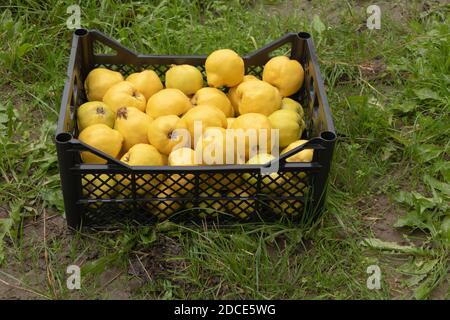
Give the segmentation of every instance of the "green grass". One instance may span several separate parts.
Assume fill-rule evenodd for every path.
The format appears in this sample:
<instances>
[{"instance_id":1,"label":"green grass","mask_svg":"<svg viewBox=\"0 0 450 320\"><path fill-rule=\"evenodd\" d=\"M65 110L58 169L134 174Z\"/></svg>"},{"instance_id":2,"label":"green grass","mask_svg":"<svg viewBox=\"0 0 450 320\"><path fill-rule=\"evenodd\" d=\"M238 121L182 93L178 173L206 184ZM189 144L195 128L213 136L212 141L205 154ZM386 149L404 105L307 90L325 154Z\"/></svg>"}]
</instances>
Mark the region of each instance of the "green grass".
<instances>
[{"instance_id":1,"label":"green grass","mask_svg":"<svg viewBox=\"0 0 450 320\"><path fill-rule=\"evenodd\" d=\"M6 1L0 7L0 240L0 298L9 296L5 291L13 286L27 298L101 298L116 297L169 299L174 298L337 299L448 298L448 243L440 231L440 222L449 211L450 189L449 140L450 132L449 83L450 58L448 6L436 5L425 8L413 1L396 1L403 15L398 15L387 2L382 2L382 30L366 30L366 5L356 1L320 1L320 6L294 1L201 1L193 3L184 0L123 3L116 1L83 1L82 27L99 29L137 52L173 54L206 54L214 49L228 47L244 55L290 31L307 31L313 34L339 138L331 175L327 211L320 223L311 230L283 224L247 225L224 230L193 228L170 224L111 232L67 234L63 226L54 223L63 212L53 137L66 71L71 35L65 24L69 2L54 0L44 4L34 1ZM81 291L71 291L66 288L66 267L70 264L81 264L83 275ZM382 271L381 290L370 290L366 288L367 266L379 265ZM387 216L395 218L385 226L398 238L366 244L363 239L381 237L378 226ZM385 241L402 241L402 246L394 247Z\"/></svg>"}]
</instances>

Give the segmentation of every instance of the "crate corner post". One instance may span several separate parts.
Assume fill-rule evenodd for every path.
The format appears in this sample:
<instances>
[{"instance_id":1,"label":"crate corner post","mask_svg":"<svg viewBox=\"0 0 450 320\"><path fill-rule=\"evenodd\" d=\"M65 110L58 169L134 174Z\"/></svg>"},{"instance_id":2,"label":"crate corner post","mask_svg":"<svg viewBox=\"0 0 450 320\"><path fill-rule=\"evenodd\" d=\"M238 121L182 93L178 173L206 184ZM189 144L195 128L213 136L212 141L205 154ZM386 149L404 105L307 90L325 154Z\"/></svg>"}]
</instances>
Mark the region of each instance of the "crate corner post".
<instances>
[{"instance_id":1,"label":"crate corner post","mask_svg":"<svg viewBox=\"0 0 450 320\"><path fill-rule=\"evenodd\" d=\"M72 169L75 165L74 157L75 157L73 146L71 142L73 136L69 133L63 132L56 135L56 145L59 169L60 173L62 193L63 195L66 220L68 226L73 229L78 229L82 224L82 214L77 202L79 198L79 191L81 188L81 177L73 173Z\"/></svg>"}]
</instances>

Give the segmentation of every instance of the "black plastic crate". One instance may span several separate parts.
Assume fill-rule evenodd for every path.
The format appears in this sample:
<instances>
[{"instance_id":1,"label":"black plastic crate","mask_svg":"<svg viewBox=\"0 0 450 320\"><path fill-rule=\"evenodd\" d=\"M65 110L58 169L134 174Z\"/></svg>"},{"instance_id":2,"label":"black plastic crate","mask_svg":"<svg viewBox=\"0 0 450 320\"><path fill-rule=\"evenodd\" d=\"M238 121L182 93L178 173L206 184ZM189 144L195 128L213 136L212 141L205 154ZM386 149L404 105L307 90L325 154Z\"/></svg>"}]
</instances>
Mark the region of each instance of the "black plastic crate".
<instances>
[{"instance_id":1,"label":"black plastic crate","mask_svg":"<svg viewBox=\"0 0 450 320\"><path fill-rule=\"evenodd\" d=\"M76 110L86 99L83 85L85 77L93 68L102 66L119 71L125 76L133 72L149 68L155 70L162 79L170 64L188 64L197 66L203 73L206 56L176 56L136 54L99 31L79 29L73 35L72 46L56 135L56 143L65 209L68 226L74 228L82 226L97 227L109 227L124 223L150 224L167 219L183 222L213 220L219 224L252 221L271 221L286 218L302 223L310 223L319 217L323 209L329 172L336 136L332 119L312 40L308 33L290 33L262 48L243 57L247 74L261 75L264 64L273 56L280 54L281 50L301 63L305 71L304 85L292 98L300 102L304 108L307 127L302 137L310 141L278 158L279 169L276 181L267 175L262 175L260 165L236 165L181 167L165 166L143 167L131 167L77 140ZM304 149L314 149L313 161L309 163L298 163L286 162L286 158ZM107 164L83 164L79 152L88 150L107 160ZM97 54L99 48L110 48L115 54ZM249 174L253 181L248 181Z\"/></svg>"}]
</instances>

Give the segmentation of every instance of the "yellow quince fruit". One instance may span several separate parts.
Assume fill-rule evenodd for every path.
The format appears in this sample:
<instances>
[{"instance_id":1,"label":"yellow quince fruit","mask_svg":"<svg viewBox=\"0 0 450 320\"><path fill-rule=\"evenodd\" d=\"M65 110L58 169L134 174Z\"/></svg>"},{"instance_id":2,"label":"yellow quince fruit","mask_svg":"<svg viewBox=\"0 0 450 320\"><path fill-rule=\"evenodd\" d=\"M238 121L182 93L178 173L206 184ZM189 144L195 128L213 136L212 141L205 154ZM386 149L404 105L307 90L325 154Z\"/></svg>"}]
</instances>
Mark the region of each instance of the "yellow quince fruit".
<instances>
[{"instance_id":1,"label":"yellow quince fruit","mask_svg":"<svg viewBox=\"0 0 450 320\"><path fill-rule=\"evenodd\" d=\"M299 139L301 136L303 129L301 121L302 120L297 112L290 110L277 110L268 117L269 120L273 129L279 129L279 147L282 148L287 147L291 143Z\"/></svg>"},{"instance_id":2,"label":"yellow quince fruit","mask_svg":"<svg viewBox=\"0 0 450 320\"><path fill-rule=\"evenodd\" d=\"M269 193L273 191L277 191L282 187L286 180L277 172L272 172L267 174L264 174L261 180L261 191L264 193ZM266 164L275 159L273 155L265 153L259 153L248 160L247 164L253 165L260 164ZM256 185L258 180L253 176L248 173L245 173L242 178L252 185Z\"/></svg>"},{"instance_id":3,"label":"yellow quince fruit","mask_svg":"<svg viewBox=\"0 0 450 320\"><path fill-rule=\"evenodd\" d=\"M171 177L165 181L165 184L171 189L179 194L183 195L194 188L194 182L195 176L190 173L183 172L182 174L171 174ZM198 165L195 160L195 151L192 149L187 147L184 147L173 150L168 157L168 164L171 166L194 166Z\"/></svg>"},{"instance_id":4,"label":"yellow quince fruit","mask_svg":"<svg viewBox=\"0 0 450 320\"><path fill-rule=\"evenodd\" d=\"M136 89L144 95L146 102L154 94L163 89L163 85L160 79L155 71L151 70L143 70L143 71L130 74L125 80L130 82L134 85ZM145 110L140 110L143 111Z\"/></svg>"},{"instance_id":5,"label":"yellow quince fruit","mask_svg":"<svg viewBox=\"0 0 450 320\"><path fill-rule=\"evenodd\" d=\"M226 201L219 199L222 195L218 192L211 193L201 192L198 197L198 201L196 204L189 202L186 207L189 209L194 209L196 214L199 218L216 217L222 212L224 212L226 208ZM218 199L204 199L210 197L214 197Z\"/></svg>"},{"instance_id":6,"label":"yellow quince fruit","mask_svg":"<svg viewBox=\"0 0 450 320\"><path fill-rule=\"evenodd\" d=\"M199 105L192 108L187 113L183 115L182 119L185 123L185 125L190 133L191 139L191 146L194 146L197 140L202 134L207 127L218 127L227 128L227 122L225 114L221 110L214 106L208 105ZM201 131L200 129L199 125L201 125ZM197 125L198 130L195 129Z\"/></svg>"},{"instance_id":7,"label":"yellow quince fruit","mask_svg":"<svg viewBox=\"0 0 450 320\"><path fill-rule=\"evenodd\" d=\"M238 187L228 194L226 195L229 197L234 197L239 194L240 199L230 200L227 201L227 212L232 214L242 219L246 219L250 217L254 213L256 209L255 204L256 206L256 200L252 198L250 193L242 188Z\"/></svg>"},{"instance_id":8,"label":"yellow quince fruit","mask_svg":"<svg viewBox=\"0 0 450 320\"><path fill-rule=\"evenodd\" d=\"M292 199L286 200L280 200L276 199L278 200L268 200L270 209L277 215L296 216L303 213L304 209L304 207L303 202L296 200ZM291 194L286 193L282 195L288 196ZM299 196L303 196L303 193L299 193Z\"/></svg>"},{"instance_id":9,"label":"yellow quince fruit","mask_svg":"<svg viewBox=\"0 0 450 320\"><path fill-rule=\"evenodd\" d=\"M214 106L223 111L226 117L231 117L234 115L234 111L230 102L226 94L222 91L216 88L209 87L205 87L197 91L191 100L193 105L210 105Z\"/></svg>"},{"instance_id":10,"label":"yellow quince fruit","mask_svg":"<svg viewBox=\"0 0 450 320\"><path fill-rule=\"evenodd\" d=\"M203 134L197 143L195 150L196 160L200 162L204 165L226 165L240 163L244 163L245 159L237 160L238 154L235 146L236 142L235 138L232 132L220 127L207 127ZM204 176L207 181L207 186L217 190L229 190L235 188L241 184L241 179L236 173L227 173L226 176L222 173L218 173L208 177Z\"/></svg>"},{"instance_id":11,"label":"yellow quince fruit","mask_svg":"<svg viewBox=\"0 0 450 320\"><path fill-rule=\"evenodd\" d=\"M131 166L162 166L164 163L162 156L154 146L147 144L140 143L133 146L124 154L120 160L121 161ZM142 176L136 179L136 192L141 195L147 193L155 187L160 182L152 178L151 174L143 174ZM120 183L117 185L121 187L120 193L127 195L130 194L132 190L131 182L131 176L119 174L117 173L116 178Z\"/></svg>"},{"instance_id":12,"label":"yellow quince fruit","mask_svg":"<svg viewBox=\"0 0 450 320\"><path fill-rule=\"evenodd\" d=\"M232 134L227 135L227 130L222 127L207 127L197 142L195 149L197 153L197 159L201 159L203 165L215 165L236 164L236 151L234 147L235 140Z\"/></svg>"},{"instance_id":13,"label":"yellow quince fruit","mask_svg":"<svg viewBox=\"0 0 450 320\"><path fill-rule=\"evenodd\" d=\"M281 95L285 97L290 96L297 92L301 87L303 83L304 79L304 70L301 64L296 60L290 59L285 56L278 56L270 59L265 65L263 71L263 80L271 84L276 87L279 91Z\"/></svg>"},{"instance_id":14,"label":"yellow quince fruit","mask_svg":"<svg viewBox=\"0 0 450 320\"><path fill-rule=\"evenodd\" d=\"M185 95L189 96L194 94L203 87L203 78L202 74L199 69L191 65L184 64L182 65L173 65L166 73L165 78L165 82L166 88L175 88L181 90Z\"/></svg>"},{"instance_id":15,"label":"yellow quince fruit","mask_svg":"<svg viewBox=\"0 0 450 320\"><path fill-rule=\"evenodd\" d=\"M231 87L228 91L227 96L231 103L234 110L234 113L236 116L239 115L238 108L238 104L237 89L238 85L237 85L233 87ZM253 75L245 75L242 82L253 80L260 80L260 79Z\"/></svg>"},{"instance_id":16,"label":"yellow quince fruit","mask_svg":"<svg viewBox=\"0 0 450 320\"><path fill-rule=\"evenodd\" d=\"M114 158L118 155L121 150L122 146L124 140L122 135L119 131L115 130L104 124L95 124L86 128L80 132L78 139L83 142L97 149ZM81 158L84 163L102 164L106 164L107 160L100 157L92 153L84 150L81 154Z\"/></svg>"},{"instance_id":17,"label":"yellow quince fruit","mask_svg":"<svg viewBox=\"0 0 450 320\"><path fill-rule=\"evenodd\" d=\"M154 119L155 119L161 116L170 115L182 116L186 112L191 109L192 105L189 99L181 90L173 88L167 88L158 92L151 96L147 103L146 112L149 115Z\"/></svg>"},{"instance_id":18,"label":"yellow quince fruit","mask_svg":"<svg viewBox=\"0 0 450 320\"><path fill-rule=\"evenodd\" d=\"M267 116L281 108L281 96L277 88L264 81L256 80L244 81L238 86L236 91L239 114L254 113L259 113Z\"/></svg>"},{"instance_id":19,"label":"yellow quince fruit","mask_svg":"<svg viewBox=\"0 0 450 320\"><path fill-rule=\"evenodd\" d=\"M314 149L305 149L301 151L286 159L287 162L312 162ZM289 144L286 148L282 150L281 155L282 155L295 148L309 141L307 140L298 140Z\"/></svg>"},{"instance_id":20,"label":"yellow quince fruit","mask_svg":"<svg viewBox=\"0 0 450 320\"><path fill-rule=\"evenodd\" d=\"M82 192L85 197L92 199L109 199L114 195L115 191L116 181L113 176L106 174L95 175L93 174L87 174L82 177Z\"/></svg>"},{"instance_id":21,"label":"yellow quince fruit","mask_svg":"<svg viewBox=\"0 0 450 320\"><path fill-rule=\"evenodd\" d=\"M177 211L181 209L181 202L174 200L170 200L169 198L177 198L176 192L171 189L167 189L164 184L160 184L157 189L156 196L157 200L152 200L147 203L147 208L151 210L151 214L155 216L160 220L164 220L168 218Z\"/></svg>"},{"instance_id":22,"label":"yellow quince fruit","mask_svg":"<svg viewBox=\"0 0 450 320\"><path fill-rule=\"evenodd\" d=\"M285 98L282 99L281 105L281 109L292 110L298 113L301 118L303 119L304 117L304 112L303 108L300 103L290 98L285 97Z\"/></svg>"},{"instance_id":23,"label":"yellow quince fruit","mask_svg":"<svg viewBox=\"0 0 450 320\"><path fill-rule=\"evenodd\" d=\"M229 49L221 49L213 52L206 58L205 67L208 85L214 87L219 87L223 86L232 87L242 82L244 75L244 61L237 53Z\"/></svg>"},{"instance_id":24,"label":"yellow quince fruit","mask_svg":"<svg viewBox=\"0 0 450 320\"><path fill-rule=\"evenodd\" d=\"M148 132L150 125L153 119L145 113L135 108L131 107L122 107L117 110L115 123L113 128L120 132L124 138L123 148L123 152L127 152L131 147L137 144L148 144Z\"/></svg>"},{"instance_id":25,"label":"yellow quince fruit","mask_svg":"<svg viewBox=\"0 0 450 320\"><path fill-rule=\"evenodd\" d=\"M86 95L89 101L102 101L103 97L109 88L115 84L124 81L123 77L120 72L115 71L104 68L95 68L89 72L85 80L84 85Z\"/></svg>"},{"instance_id":26,"label":"yellow quince fruit","mask_svg":"<svg viewBox=\"0 0 450 320\"><path fill-rule=\"evenodd\" d=\"M129 81L122 81L110 87L103 97L103 102L110 106L115 113L118 109L124 107L133 107L144 112L146 103L145 96L137 90L135 86Z\"/></svg>"},{"instance_id":27,"label":"yellow quince fruit","mask_svg":"<svg viewBox=\"0 0 450 320\"><path fill-rule=\"evenodd\" d=\"M235 146L237 153L237 161L242 161L259 152L265 152L270 153L272 149L271 140L271 131L272 127L268 118L262 114L256 113L247 113L237 117L231 126L236 139Z\"/></svg>"},{"instance_id":28,"label":"yellow quince fruit","mask_svg":"<svg viewBox=\"0 0 450 320\"><path fill-rule=\"evenodd\" d=\"M148 140L151 144L157 148L159 152L165 155L169 155L172 151L175 146L182 147L190 145L190 137L186 127L185 122L181 120L178 116L174 115L168 115L164 116L161 116L151 122L148 129ZM183 136L186 132L189 136ZM184 132L181 130L183 129L187 130Z\"/></svg>"},{"instance_id":29,"label":"yellow quince fruit","mask_svg":"<svg viewBox=\"0 0 450 320\"><path fill-rule=\"evenodd\" d=\"M194 166L198 164L195 161L195 155L194 150L188 147L181 147L183 148L178 148L174 150L169 154L168 159L168 164L171 166Z\"/></svg>"},{"instance_id":30,"label":"yellow quince fruit","mask_svg":"<svg viewBox=\"0 0 450 320\"><path fill-rule=\"evenodd\" d=\"M79 131L83 130L90 125L102 123L112 128L114 125L115 118L115 114L111 108L103 102L99 101L91 101L83 104L78 108L77 113L77 122Z\"/></svg>"}]
</instances>

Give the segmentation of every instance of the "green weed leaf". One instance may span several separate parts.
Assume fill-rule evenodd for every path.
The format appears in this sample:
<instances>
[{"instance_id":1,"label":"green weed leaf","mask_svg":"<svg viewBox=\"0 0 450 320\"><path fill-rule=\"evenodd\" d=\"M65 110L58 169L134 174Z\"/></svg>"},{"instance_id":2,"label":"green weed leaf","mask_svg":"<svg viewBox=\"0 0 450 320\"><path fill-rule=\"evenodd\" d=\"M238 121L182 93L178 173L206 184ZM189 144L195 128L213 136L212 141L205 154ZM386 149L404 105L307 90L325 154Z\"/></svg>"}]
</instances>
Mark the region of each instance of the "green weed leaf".
<instances>
[{"instance_id":1,"label":"green weed leaf","mask_svg":"<svg viewBox=\"0 0 450 320\"><path fill-rule=\"evenodd\" d=\"M422 162L428 162L439 157L442 154L443 150L441 146L439 146L431 144L422 144L417 146L415 150L418 160Z\"/></svg>"},{"instance_id":2,"label":"green weed leaf","mask_svg":"<svg viewBox=\"0 0 450 320\"><path fill-rule=\"evenodd\" d=\"M382 160L385 161L389 159L393 155L396 150L396 148L391 144L388 145L382 148L383 153L382 154Z\"/></svg>"},{"instance_id":3,"label":"green weed leaf","mask_svg":"<svg viewBox=\"0 0 450 320\"><path fill-rule=\"evenodd\" d=\"M360 243L361 245L375 249L400 252L402 253L415 254L425 254L427 253L424 249L413 246L406 246L400 245L395 242L391 242L383 241L379 239L375 238L366 238Z\"/></svg>"},{"instance_id":4,"label":"green weed leaf","mask_svg":"<svg viewBox=\"0 0 450 320\"><path fill-rule=\"evenodd\" d=\"M418 105L412 102L406 102L402 103L394 104L392 107L393 110L402 113L409 113L416 110L417 106Z\"/></svg>"},{"instance_id":5,"label":"green weed leaf","mask_svg":"<svg viewBox=\"0 0 450 320\"><path fill-rule=\"evenodd\" d=\"M314 15L312 22L312 27L315 32L320 36L321 35L324 30L325 32L326 27L318 15Z\"/></svg>"},{"instance_id":6,"label":"green weed leaf","mask_svg":"<svg viewBox=\"0 0 450 320\"><path fill-rule=\"evenodd\" d=\"M432 188L436 190L438 190L445 194L446 196L450 196L450 184L442 182L434 178L429 175L425 175L422 180Z\"/></svg>"},{"instance_id":7,"label":"green weed leaf","mask_svg":"<svg viewBox=\"0 0 450 320\"><path fill-rule=\"evenodd\" d=\"M413 197L411 193L409 192L404 191L400 191L394 196L394 200L400 203L405 204L411 207L414 205Z\"/></svg>"},{"instance_id":8,"label":"green weed leaf","mask_svg":"<svg viewBox=\"0 0 450 320\"><path fill-rule=\"evenodd\" d=\"M420 88L422 89L418 89L414 90L415 95L421 100L425 100L429 99L434 100L441 100L440 96L435 92L428 88Z\"/></svg>"},{"instance_id":9,"label":"green weed leaf","mask_svg":"<svg viewBox=\"0 0 450 320\"><path fill-rule=\"evenodd\" d=\"M47 206L51 207L55 207L59 212L64 212L64 206L62 194L61 190L56 188L52 188L50 189L44 189L42 193L42 198Z\"/></svg>"},{"instance_id":10,"label":"green weed leaf","mask_svg":"<svg viewBox=\"0 0 450 320\"><path fill-rule=\"evenodd\" d=\"M439 261L439 259L421 260L417 260L415 259L407 263L400 268L399 271L405 274L411 276L402 283L407 287L414 287L420 284L420 282L424 280L428 275L435 267Z\"/></svg>"},{"instance_id":11,"label":"green weed leaf","mask_svg":"<svg viewBox=\"0 0 450 320\"><path fill-rule=\"evenodd\" d=\"M5 258L4 249L4 238L7 236L14 237L16 236L16 232L15 228L18 224L22 218L21 217L21 212L24 204L24 200L20 200L10 203L9 217L0 219L0 266L4 262Z\"/></svg>"},{"instance_id":12,"label":"green weed leaf","mask_svg":"<svg viewBox=\"0 0 450 320\"><path fill-rule=\"evenodd\" d=\"M21 44L17 49L17 56L18 58L22 58L24 56L30 51L34 48L34 45L33 45L29 43L23 43L25 44Z\"/></svg>"},{"instance_id":13,"label":"green weed leaf","mask_svg":"<svg viewBox=\"0 0 450 320\"><path fill-rule=\"evenodd\" d=\"M94 275L98 275L104 272L107 266L108 266L113 262L118 259L121 253L122 252L117 252L106 256L104 256L96 260L88 262L81 267L81 275L83 276L92 274Z\"/></svg>"},{"instance_id":14,"label":"green weed leaf","mask_svg":"<svg viewBox=\"0 0 450 320\"><path fill-rule=\"evenodd\" d=\"M140 232L139 237L140 235L140 243L143 245L148 245L156 241L157 237L156 232L154 228L146 228L147 230Z\"/></svg>"},{"instance_id":15,"label":"green weed leaf","mask_svg":"<svg viewBox=\"0 0 450 320\"><path fill-rule=\"evenodd\" d=\"M401 217L395 222L393 226L396 228L406 227L417 228L423 228L424 224L420 215L417 211L409 211L408 213Z\"/></svg>"},{"instance_id":16,"label":"green weed leaf","mask_svg":"<svg viewBox=\"0 0 450 320\"><path fill-rule=\"evenodd\" d=\"M435 174L441 174L446 182L450 183L450 162L448 161L443 160L441 161L436 161L434 164L432 169Z\"/></svg>"}]
</instances>

